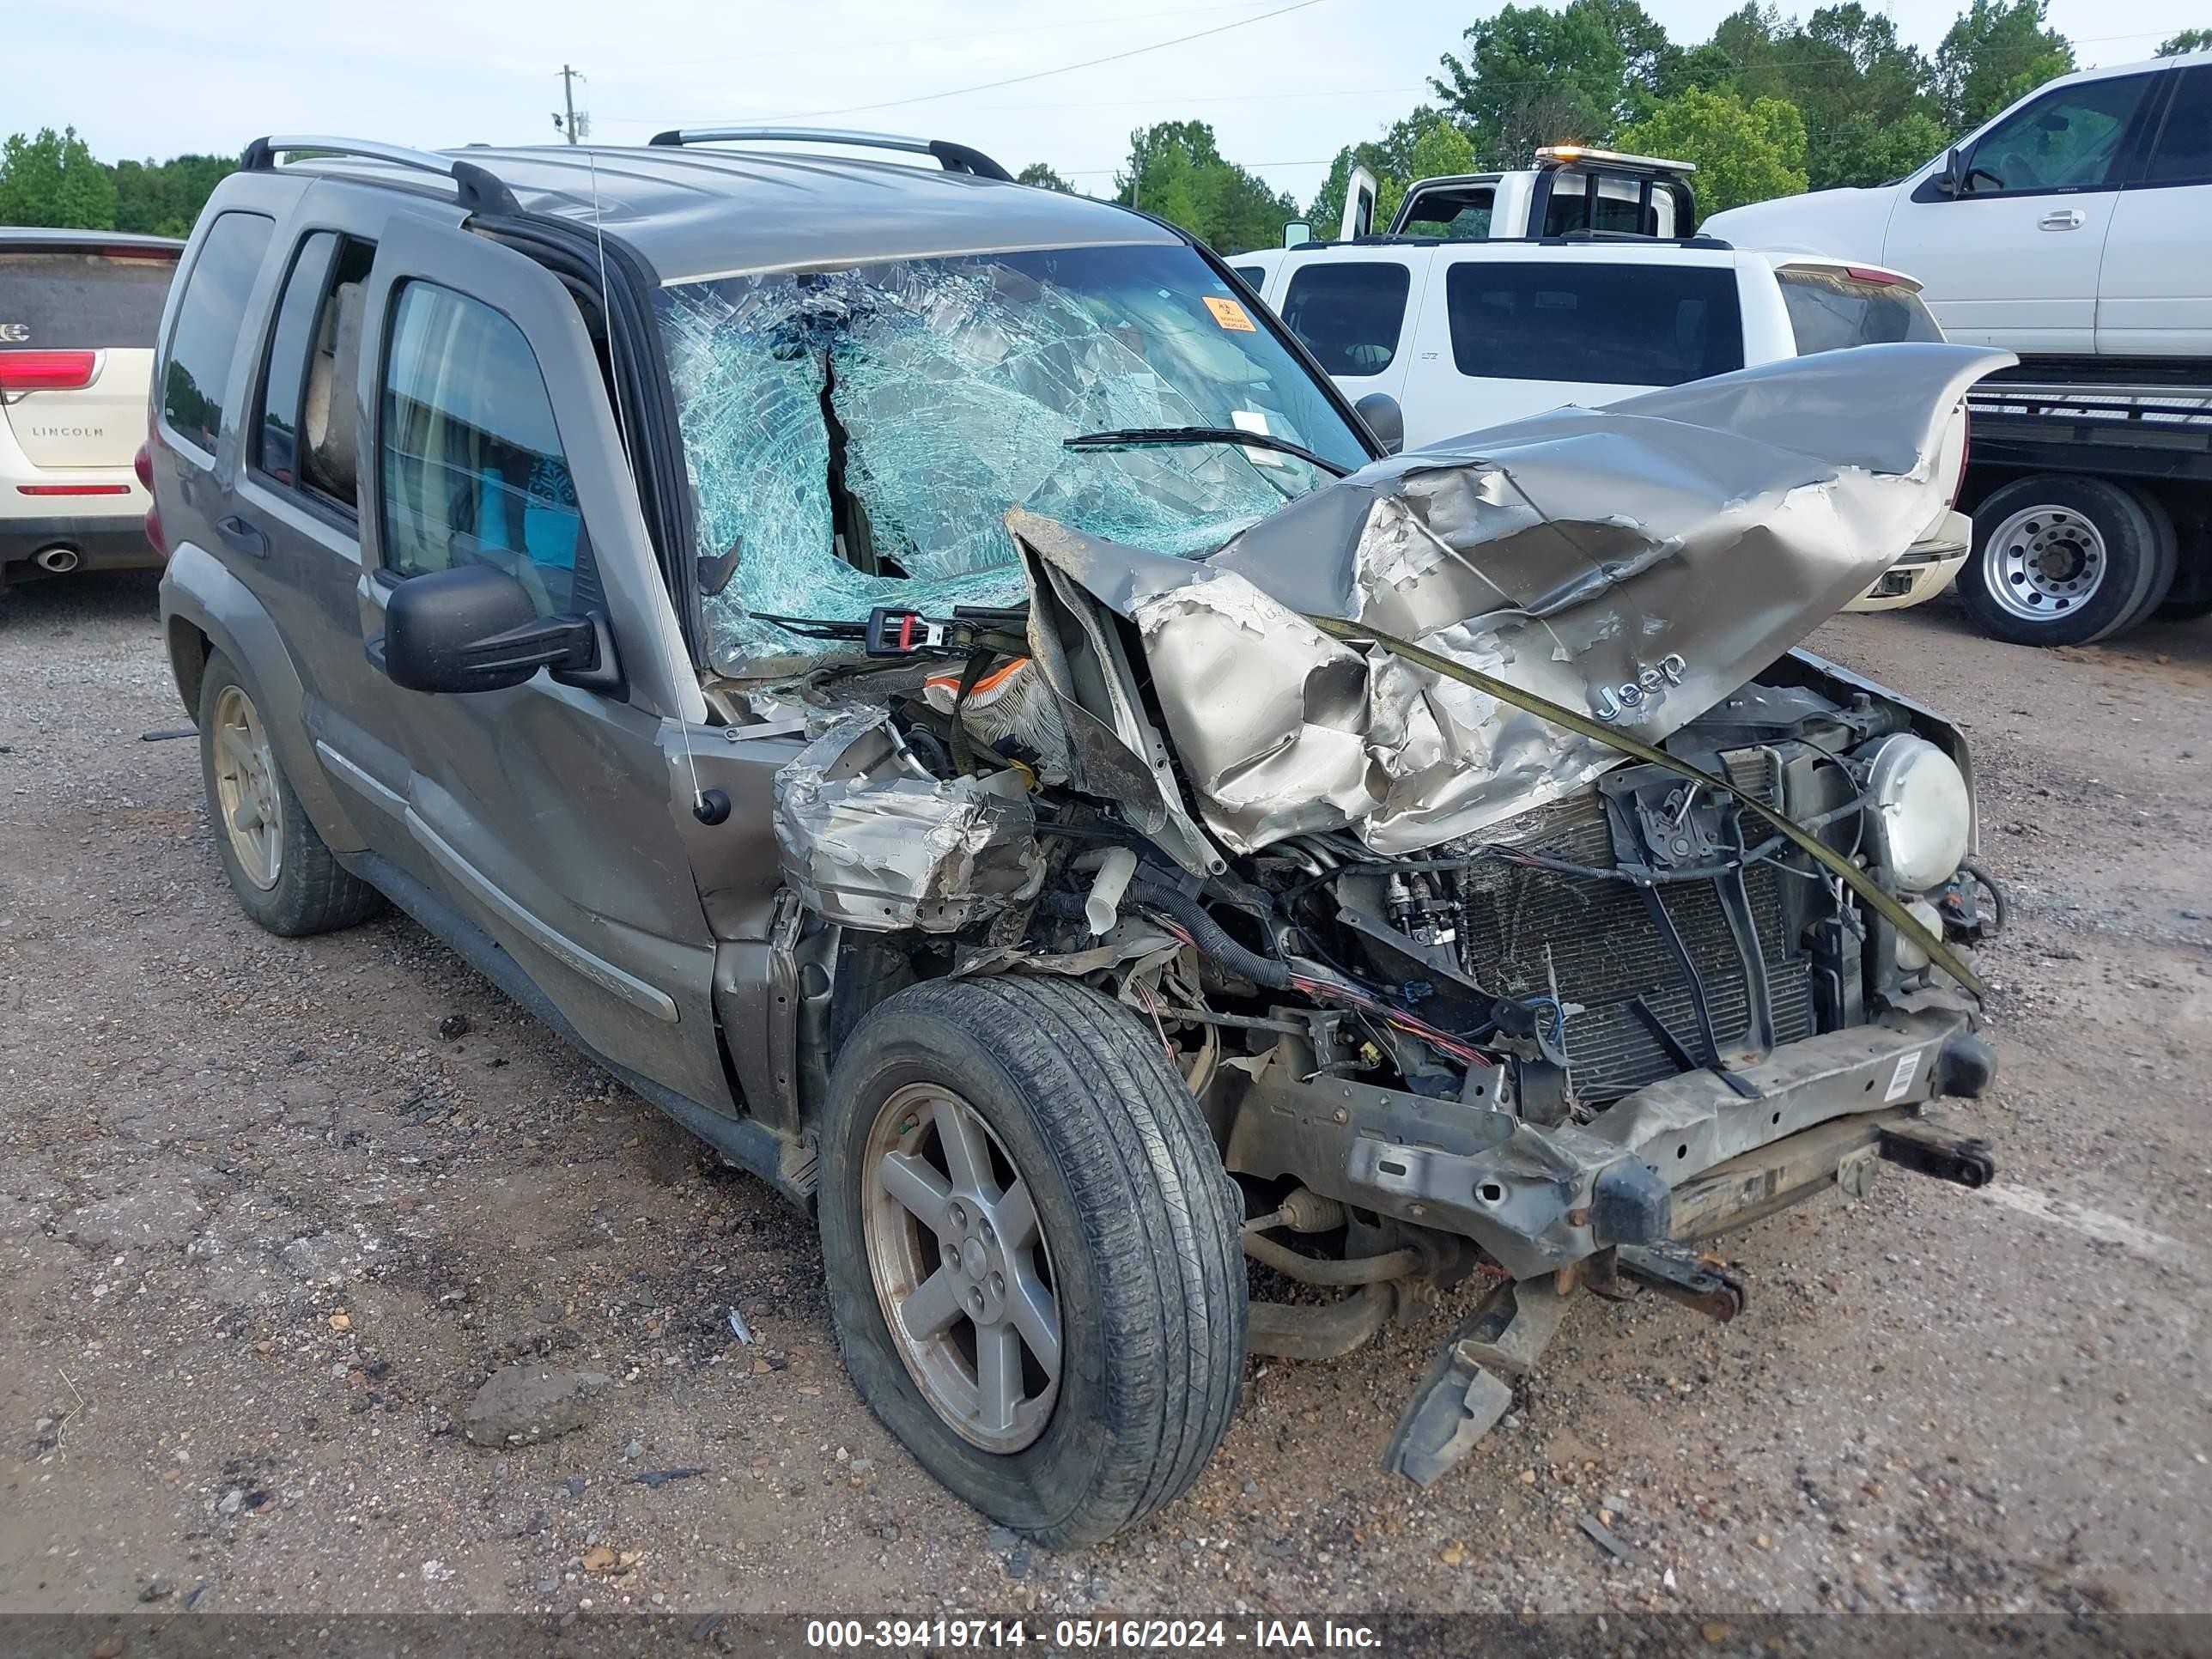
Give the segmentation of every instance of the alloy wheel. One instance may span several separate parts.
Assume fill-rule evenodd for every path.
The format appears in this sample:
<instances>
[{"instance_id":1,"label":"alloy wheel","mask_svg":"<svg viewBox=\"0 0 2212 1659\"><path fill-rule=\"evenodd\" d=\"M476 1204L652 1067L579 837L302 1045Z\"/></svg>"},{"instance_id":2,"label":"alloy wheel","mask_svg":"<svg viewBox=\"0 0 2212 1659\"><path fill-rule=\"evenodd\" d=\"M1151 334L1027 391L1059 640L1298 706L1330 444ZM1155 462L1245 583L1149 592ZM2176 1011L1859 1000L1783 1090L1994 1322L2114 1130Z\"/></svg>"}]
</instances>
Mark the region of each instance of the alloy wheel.
<instances>
[{"instance_id":1,"label":"alloy wheel","mask_svg":"<svg viewBox=\"0 0 2212 1659\"><path fill-rule=\"evenodd\" d=\"M863 1231L870 1268L884 1318L906 1369L932 1407L963 1438L985 1450L1004 1454L1020 1451L1043 1433L1059 1392L1062 1354L1060 1312L1049 1255L1028 1184L984 1118L957 1094L933 1084L908 1084L891 1093L878 1112L870 1134L862 1206Z\"/></svg>"},{"instance_id":2,"label":"alloy wheel","mask_svg":"<svg viewBox=\"0 0 2212 1659\"><path fill-rule=\"evenodd\" d=\"M240 688L232 685L222 689L216 702L212 740L217 802L222 824L240 868L254 886L264 891L274 889L282 873L283 837L282 811L274 761L257 710Z\"/></svg>"}]
</instances>

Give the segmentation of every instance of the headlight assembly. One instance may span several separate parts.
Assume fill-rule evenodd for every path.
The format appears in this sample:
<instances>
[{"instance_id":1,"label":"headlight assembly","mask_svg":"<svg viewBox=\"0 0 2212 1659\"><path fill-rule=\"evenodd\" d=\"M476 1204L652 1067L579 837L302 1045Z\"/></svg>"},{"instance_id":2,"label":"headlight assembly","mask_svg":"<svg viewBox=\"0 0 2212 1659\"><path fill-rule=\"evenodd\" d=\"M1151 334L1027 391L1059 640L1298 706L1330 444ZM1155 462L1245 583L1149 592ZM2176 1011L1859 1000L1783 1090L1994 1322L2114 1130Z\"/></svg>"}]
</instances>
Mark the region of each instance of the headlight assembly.
<instances>
[{"instance_id":1,"label":"headlight assembly","mask_svg":"<svg viewBox=\"0 0 2212 1659\"><path fill-rule=\"evenodd\" d=\"M1973 811L1966 782L1958 766L1936 745L1917 736L1898 733L1882 740L1874 752L1869 780L1870 824L1882 859L1901 890L1923 893L1940 886L1955 872L1969 853Z\"/></svg>"}]
</instances>

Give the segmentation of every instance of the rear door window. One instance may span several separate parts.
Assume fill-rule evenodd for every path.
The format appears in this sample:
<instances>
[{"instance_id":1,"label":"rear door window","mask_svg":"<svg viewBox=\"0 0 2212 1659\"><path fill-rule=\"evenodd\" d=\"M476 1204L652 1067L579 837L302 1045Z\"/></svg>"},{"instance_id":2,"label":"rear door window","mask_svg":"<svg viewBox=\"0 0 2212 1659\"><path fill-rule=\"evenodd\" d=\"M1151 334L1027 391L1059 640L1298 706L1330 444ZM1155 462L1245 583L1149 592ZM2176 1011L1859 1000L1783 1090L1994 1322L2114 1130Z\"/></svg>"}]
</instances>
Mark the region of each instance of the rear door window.
<instances>
[{"instance_id":1,"label":"rear door window","mask_svg":"<svg viewBox=\"0 0 2212 1659\"><path fill-rule=\"evenodd\" d=\"M1447 271L1446 301L1454 362L1462 374L1489 378L1663 386L1729 372L1743 367L1741 312L1734 270L1727 266L1555 261L1462 261Z\"/></svg>"},{"instance_id":2,"label":"rear door window","mask_svg":"<svg viewBox=\"0 0 2212 1659\"><path fill-rule=\"evenodd\" d=\"M245 306L273 234L274 221L265 215L230 210L213 221L187 276L172 332L161 392L163 416L179 437L211 454L215 449L223 417L222 400L238 343L245 330Z\"/></svg>"},{"instance_id":3,"label":"rear door window","mask_svg":"<svg viewBox=\"0 0 2212 1659\"><path fill-rule=\"evenodd\" d=\"M2163 185L2212 183L2212 67L2200 66L2180 71L2161 129L2154 144L2143 180L2148 185Z\"/></svg>"},{"instance_id":4,"label":"rear door window","mask_svg":"<svg viewBox=\"0 0 2212 1659\"><path fill-rule=\"evenodd\" d=\"M349 510L356 505L356 396L364 285L374 259L374 245L329 231L317 231L304 239L281 297L267 363L252 453L253 465L275 482L322 497L331 504Z\"/></svg>"},{"instance_id":5,"label":"rear door window","mask_svg":"<svg viewBox=\"0 0 2212 1659\"><path fill-rule=\"evenodd\" d=\"M1800 356L1865 344L1910 342L1940 342L1944 337L1932 315L1914 289L1896 283L1856 276L1845 270L1813 268L1782 269L1776 272Z\"/></svg>"},{"instance_id":6,"label":"rear door window","mask_svg":"<svg viewBox=\"0 0 2212 1659\"><path fill-rule=\"evenodd\" d=\"M99 349L151 349L156 342L161 313L176 263L176 251L12 248L0 246L0 348Z\"/></svg>"},{"instance_id":7,"label":"rear door window","mask_svg":"<svg viewBox=\"0 0 2212 1659\"><path fill-rule=\"evenodd\" d=\"M392 320L382 392L379 449L385 568L402 578L470 563L491 565L520 580L541 616L568 613L576 605L582 521L541 371L522 331L509 318L477 301L428 283L413 282L400 289Z\"/></svg>"},{"instance_id":8,"label":"rear door window","mask_svg":"<svg viewBox=\"0 0 2212 1659\"><path fill-rule=\"evenodd\" d=\"M1331 375L1371 376L1385 371L1395 359L1410 289L1410 270L1401 263L1370 261L1312 263L1295 270L1279 310L1283 319Z\"/></svg>"}]
</instances>

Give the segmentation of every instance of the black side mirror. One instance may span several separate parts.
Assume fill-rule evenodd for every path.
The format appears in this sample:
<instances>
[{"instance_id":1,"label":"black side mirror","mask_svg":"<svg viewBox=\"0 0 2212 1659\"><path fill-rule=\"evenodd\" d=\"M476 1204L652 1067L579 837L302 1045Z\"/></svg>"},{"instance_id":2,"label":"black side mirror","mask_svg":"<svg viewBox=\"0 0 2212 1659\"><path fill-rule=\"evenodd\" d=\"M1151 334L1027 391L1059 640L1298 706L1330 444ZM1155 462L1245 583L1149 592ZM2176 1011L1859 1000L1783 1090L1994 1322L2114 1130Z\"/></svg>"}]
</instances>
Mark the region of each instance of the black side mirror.
<instances>
[{"instance_id":1,"label":"black side mirror","mask_svg":"<svg viewBox=\"0 0 2212 1659\"><path fill-rule=\"evenodd\" d=\"M542 667L562 681L597 690L617 690L623 684L605 622L594 617L540 617L520 580L489 565L470 564L403 580L392 591L386 604L384 635L368 647L371 660L398 686L427 693L486 691L520 685Z\"/></svg>"},{"instance_id":2,"label":"black side mirror","mask_svg":"<svg viewBox=\"0 0 2212 1659\"><path fill-rule=\"evenodd\" d=\"M1388 454L1398 454L1404 447L1404 424L1401 407L1390 394L1376 392L1359 398L1354 405L1354 410Z\"/></svg>"}]
</instances>

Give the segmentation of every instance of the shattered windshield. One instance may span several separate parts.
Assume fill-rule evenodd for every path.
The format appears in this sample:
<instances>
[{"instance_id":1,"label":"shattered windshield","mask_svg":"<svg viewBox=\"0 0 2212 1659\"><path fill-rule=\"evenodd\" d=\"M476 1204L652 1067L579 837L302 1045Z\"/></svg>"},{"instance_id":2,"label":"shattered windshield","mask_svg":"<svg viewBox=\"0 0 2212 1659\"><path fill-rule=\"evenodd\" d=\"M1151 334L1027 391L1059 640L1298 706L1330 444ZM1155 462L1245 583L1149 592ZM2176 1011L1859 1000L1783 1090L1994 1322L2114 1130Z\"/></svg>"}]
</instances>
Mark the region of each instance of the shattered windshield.
<instances>
[{"instance_id":1,"label":"shattered windshield","mask_svg":"<svg viewBox=\"0 0 2212 1659\"><path fill-rule=\"evenodd\" d=\"M765 659L821 653L823 646L775 624L770 617L858 621L878 604L928 611L1018 601L1024 584L1003 514L1016 505L1158 553L1200 556L1328 478L1310 464L1279 452L1223 443L1076 451L1064 439L1110 429L1229 427L1284 437L1351 470L1369 458L1347 422L1270 331L1192 250L1179 245L1116 246L909 260L829 273L774 273L671 285L656 298L696 502L705 636L713 668L736 675Z\"/></svg>"}]
</instances>

